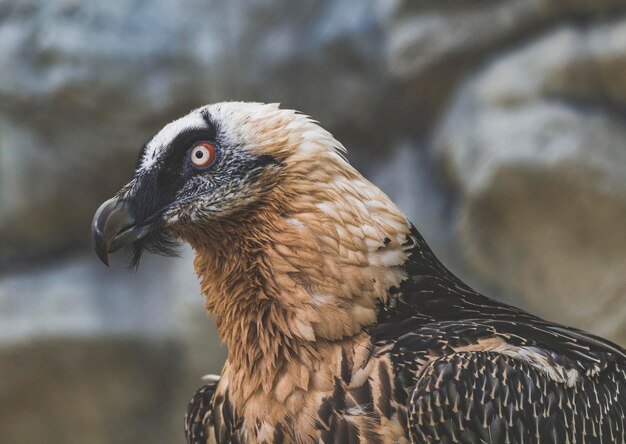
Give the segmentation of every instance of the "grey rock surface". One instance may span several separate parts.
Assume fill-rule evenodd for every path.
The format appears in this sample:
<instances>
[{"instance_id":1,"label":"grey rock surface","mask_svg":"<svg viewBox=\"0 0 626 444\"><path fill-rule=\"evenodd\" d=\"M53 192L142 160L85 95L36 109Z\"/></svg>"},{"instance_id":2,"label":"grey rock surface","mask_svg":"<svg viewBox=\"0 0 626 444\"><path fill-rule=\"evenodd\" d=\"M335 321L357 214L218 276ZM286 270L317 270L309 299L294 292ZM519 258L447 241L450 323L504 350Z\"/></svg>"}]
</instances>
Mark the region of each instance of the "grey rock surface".
<instances>
[{"instance_id":1,"label":"grey rock surface","mask_svg":"<svg viewBox=\"0 0 626 444\"><path fill-rule=\"evenodd\" d=\"M140 146L168 121L200 105L221 100L275 101L310 114L347 146L352 163L400 204L448 266L490 295L524 307L550 319L594 331L626 346L626 118L626 7L621 0L389 1L212 1L190 0L82 2L74 0L0 0L0 442L76 443L182 442L181 419L185 404L206 373L219 371L225 354L205 312L188 250L181 259L144 258L138 274L126 272L119 256L110 270L100 264L90 250L90 222L96 207L130 178Z\"/></svg>"},{"instance_id":2,"label":"grey rock surface","mask_svg":"<svg viewBox=\"0 0 626 444\"><path fill-rule=\"evenodd\" d=\"M626 38L610 40L609 35L621 35L624 21L581 32L571 27L560 28L490 64L463 87L439 131L435 148L462 197L458 226L468 264L490 283L515 294L519 302L530 310L613 338L622 344L626 337L626 304L620 303L626 295L626 276L618 271L626 268L626 224L619 222L626 220L626 130L622 114L607 104L621 100L621 92L608 87L610 76L597 77L590 72L607 70L608 60L626 56Z\"/></svg>"}]
</instances>

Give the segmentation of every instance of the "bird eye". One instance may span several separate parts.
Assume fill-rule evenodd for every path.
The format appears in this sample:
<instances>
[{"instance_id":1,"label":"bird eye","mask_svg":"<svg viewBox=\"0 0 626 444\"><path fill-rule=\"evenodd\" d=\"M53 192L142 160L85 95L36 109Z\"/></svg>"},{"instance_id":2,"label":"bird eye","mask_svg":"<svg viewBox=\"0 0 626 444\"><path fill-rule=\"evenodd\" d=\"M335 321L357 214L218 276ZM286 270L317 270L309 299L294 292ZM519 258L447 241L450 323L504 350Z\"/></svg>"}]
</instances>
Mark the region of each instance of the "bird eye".
<instances>
[{"instance_id":1,"label":"bird eye","mask_svg":"<svg viewBox=\"0 0 626 444\"><path fill-rule=\"evenodd\" d=\"M215 150L214 146L207 142L203 142L194 146L191 151L191 161L193 165L200 168L209 166L214 162L215 158Z\"/></svg>"}]
</instances>

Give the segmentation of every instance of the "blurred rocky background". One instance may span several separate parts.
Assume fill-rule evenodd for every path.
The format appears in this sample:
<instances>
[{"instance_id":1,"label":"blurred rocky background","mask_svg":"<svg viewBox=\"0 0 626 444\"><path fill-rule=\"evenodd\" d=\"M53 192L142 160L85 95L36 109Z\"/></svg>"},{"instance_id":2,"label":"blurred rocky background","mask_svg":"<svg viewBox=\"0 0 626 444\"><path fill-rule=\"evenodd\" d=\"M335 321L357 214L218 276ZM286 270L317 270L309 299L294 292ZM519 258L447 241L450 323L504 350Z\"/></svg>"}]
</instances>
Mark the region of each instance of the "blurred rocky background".
<instances>
[{"instance_id":1,"label":"blurred rocky background","mask_svg":"<svg viewBox=\"0 0 626 444\"><path fill-rule=\"evenodd\" d=\"M139 147L168 121L197 106L220 100L275 101L313 116L349 148L351 162L389 194L406 210L446 264L483 291L559 322L587 329L626 345L626 3L616 0L579 0L269 1L158 1L0 0L0 443L183 443L182 418L186 402L206 373L219 371L224 355L204 308L187 252L180 260L146 257L137 274L127 272L120 256L109 270L90 251L90 221L96 207L130 178Z\"/></svg>"}]
</instances>

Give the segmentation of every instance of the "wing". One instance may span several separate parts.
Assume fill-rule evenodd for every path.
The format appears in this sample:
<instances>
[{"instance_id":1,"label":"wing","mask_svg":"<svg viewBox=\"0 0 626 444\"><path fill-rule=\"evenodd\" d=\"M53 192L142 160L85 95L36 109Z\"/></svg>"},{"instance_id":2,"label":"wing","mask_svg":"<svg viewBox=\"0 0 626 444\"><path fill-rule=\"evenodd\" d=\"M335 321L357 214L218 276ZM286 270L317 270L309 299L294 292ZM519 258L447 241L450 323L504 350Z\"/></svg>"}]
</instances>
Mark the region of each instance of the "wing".
<instances>
[{"instance_id":1,"label":"wing","mask_svg":"<svg viewBox=\"0 0 626 444\"><path fill-rule=\"evenodd\" d=\"M184 420L184 428L186 439L188 444L207 444L213 428L212 401L217 384L217 380L200 388L194 395L188 404Z\"/></svg>"},{"instance_id":2,"label":"wing","mask_svg":"<svg viewBox=\"0 0 626 444\"><path fill-rule=\"evenodd\" d=\"M463 352L449 355L431 362L424 370L410 396L407 407L410 434L413 442L470 443L519 443L536 442L549 443L598 442L625 443L626 383L626 372L613 363L596 375L582 375L578 381L570 386L553 381L538 369L521 360L493 352Z\"/></svg>"},{"instance_id":3,"label":"wing","mask_svg":"<svg viewBox=\"0 0 626 444\"><path fill-rule=\"evenodd\" d=\"M234 444L247 442L247 435L243 417L236 415L232 404L229 399L228 392L218 388L220 377L216 375L208 375L202 378L211 382L200 388L194 395L188 404L184 422L185 435L188 444L229 443Z\"/></svg>"}]
</instances>

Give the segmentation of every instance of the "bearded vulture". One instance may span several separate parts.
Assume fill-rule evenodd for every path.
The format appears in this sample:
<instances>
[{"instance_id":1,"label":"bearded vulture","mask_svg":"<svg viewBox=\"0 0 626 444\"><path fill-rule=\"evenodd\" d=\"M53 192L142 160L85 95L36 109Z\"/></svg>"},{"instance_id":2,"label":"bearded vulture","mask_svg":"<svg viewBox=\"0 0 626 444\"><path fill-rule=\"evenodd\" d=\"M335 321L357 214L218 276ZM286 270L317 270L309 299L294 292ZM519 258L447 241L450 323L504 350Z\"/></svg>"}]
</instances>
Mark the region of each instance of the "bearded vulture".
<instances>
[{"instance_id":1,"label":"bearded vulture","mask_svg":"<svg viewBox=\"0 0 626 444\"><path fill-rule=\"evenodd\" d=\"M184 428L188 443L569 443L625 443L626 353L622 347L583 331L553 323L480 294L458 279L437 259L425 241L399 208L346 161L344 147L310 117L274 104L230 102L204 106L166 125L142 148L133 179L96 211L92 228L96 253L107 264L109 253L127 246L134 266L144 250L169 255L177 241L187 242L195 251L195 266L208 313L214 316L218 332L229 351L220 376L214 376L190 399Z\"/></svg>"}]
</instances>

